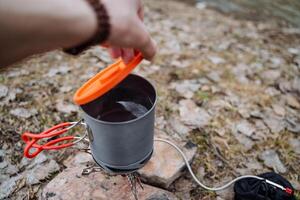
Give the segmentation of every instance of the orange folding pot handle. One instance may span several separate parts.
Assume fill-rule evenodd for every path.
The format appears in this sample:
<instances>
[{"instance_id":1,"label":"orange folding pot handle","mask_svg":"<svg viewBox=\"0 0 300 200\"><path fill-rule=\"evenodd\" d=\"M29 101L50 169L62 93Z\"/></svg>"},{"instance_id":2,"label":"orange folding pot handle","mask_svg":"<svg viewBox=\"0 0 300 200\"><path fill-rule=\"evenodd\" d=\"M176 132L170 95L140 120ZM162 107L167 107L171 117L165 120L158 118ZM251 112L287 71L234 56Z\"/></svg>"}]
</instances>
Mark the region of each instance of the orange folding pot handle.
<instances>
[{"instance_id":1,"label":"orange folding pot handle","mask_svg":"<svg viewBox=\"0 0 300 200\"><path fill-rule=\"evenodd\" d=\"M80 119L80 121L76 122L67 122L59 124L41 133L37 134L35 134L28 132L23 133L21 137L22 139L26 144L24 151L24 156L28 158L32 158L38 155L41 151L46 150L58 150L64 148L69 147L82 140L86 137L86 133L83 137L67 136L56 138L54 140L54 137L57 137L65 133L72 128L78 125L79 124L83 124ZM47 142L43 144L38 144L38 142L43 139L48 139L48 142ZM53 140L49 140L52 139L53 138Z\"/></svg>"}]
</instances>

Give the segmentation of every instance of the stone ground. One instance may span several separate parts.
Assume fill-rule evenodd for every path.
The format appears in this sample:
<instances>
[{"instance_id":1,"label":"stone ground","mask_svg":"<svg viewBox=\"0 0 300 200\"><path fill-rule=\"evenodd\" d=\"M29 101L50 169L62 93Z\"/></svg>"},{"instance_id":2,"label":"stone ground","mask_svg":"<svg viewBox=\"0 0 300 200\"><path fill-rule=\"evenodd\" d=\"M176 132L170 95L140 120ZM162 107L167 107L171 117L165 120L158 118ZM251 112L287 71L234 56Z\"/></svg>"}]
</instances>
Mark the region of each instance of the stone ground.
<instances>
[{"instance_id":1,"label":"stone ground","mask_svg":"<svg viewBox=\"0 0 300 200\"><path fill-rule=\"evenodd\" d=\"M208 185L217 186L239 175L246 174L258 174L269 171L275 171L290 180L296 189L300 189L300 30L275 21L254 22L236 19L202 7L196 8L179 2L169 1L147 0L146 5L146 22L159 47L159 52L154 63L143 62L134 72L145 76L155 84L159 97L157 109L156 130L158 135L178 142L193 159L192 166L198 177ZM26 130L39 132L57 123L80 120L79 108L72 103L72 97L77 88L96 73L112 62L106 52L97 47L90 50L79 57L72 57L56 51L34 57L2 72L0 76L0 107L1 119L0 132L1 136L0 165L0 199L73 199L79 195L84 199L132 199L128 186L122 177L112 177L99 172L82 178L81 171L84 163L89 162L88 154L82 155L71 149L43 153L33 160L22 158L24 144L20 139L21 133ZM195 184L185 169L179 155L161 144L156 144L156 154L145 168L140 172L146 184L145 191L140 193L142 199L232 199L232 189L217 193L205 191ZM192 141L196 146L190 145Z\"/></svg>"}]
</instances>

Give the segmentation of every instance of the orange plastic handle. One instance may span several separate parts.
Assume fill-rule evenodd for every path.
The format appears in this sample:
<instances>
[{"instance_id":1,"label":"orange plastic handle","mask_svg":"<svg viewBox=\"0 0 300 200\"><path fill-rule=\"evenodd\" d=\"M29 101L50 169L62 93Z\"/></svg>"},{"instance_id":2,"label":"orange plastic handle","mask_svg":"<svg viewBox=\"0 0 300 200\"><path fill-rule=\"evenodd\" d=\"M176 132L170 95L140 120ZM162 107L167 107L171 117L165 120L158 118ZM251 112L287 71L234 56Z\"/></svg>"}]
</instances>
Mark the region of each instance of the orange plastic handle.
<instances>
[{"instance_id":1,"label":"orange plastic handle","mask_svg":"<svg viewBox=\"0 0 300 200\"><path fill-rule=\"evenodd\" d=\"M73 140L75 136L67 136L58 138L50 141L42 145L37 144L37 142L41 139L47 138L49 139L56 136L63 134L69 130L68 127L72 126L72 123L68 122L65 123L62 123L55 126L39 134L35 134L27 132L23 133L21 137L22 139L26 144L24 151L24 156L28 158L32 158L38 155L41 151L46 150L55 150L64 148L72 146L74 144L73 142L59 145L54 145L60 142L65 141ZM35 150L34 152L30 153L30 151L33 147Z\"/></svg>"},{"instance_id":2,"label":"orange plastic handle","mask_svg":"<svg viewBox=\"0 0 300 200\"><path fill-rule=\"evenodd\" d=\"M120 58L118 61L104 69L89 80L79 89L77 91L74 96L74 100L77 104L82 105L90 102L96 99L101 96L107 92L123 80L137 65L141 62L143 58L141 53L138 53L134 58L134 59L127 64L125 64Z\"/></svg>"}]
</instances>

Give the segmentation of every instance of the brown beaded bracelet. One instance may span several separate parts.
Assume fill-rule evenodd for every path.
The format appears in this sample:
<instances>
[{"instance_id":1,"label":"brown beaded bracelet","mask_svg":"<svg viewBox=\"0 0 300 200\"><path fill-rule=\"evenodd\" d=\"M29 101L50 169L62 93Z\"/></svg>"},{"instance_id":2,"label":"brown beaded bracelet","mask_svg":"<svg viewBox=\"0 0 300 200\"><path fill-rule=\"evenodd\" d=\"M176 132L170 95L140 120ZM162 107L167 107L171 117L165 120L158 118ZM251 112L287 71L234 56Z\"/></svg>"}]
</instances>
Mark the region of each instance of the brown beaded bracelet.
<instances>
[{"instance_id":1,"label":"brown beaded bracelet","mask_svg":"<svg viewBox=\"0 0 300 200\"><path fill-rule=\"evenodd\" d=\"M64 52L69 53L67 54L77 55L88 48L89 47L93 45L100 44L104 42L108 39L110 32L110 30L109 17L104 5L99 1L101 0L86 0L91 6L95 12L96 13L98 26L96 31L93 37L87 41L77 46L66 49L64 49Z\"/></svg>"}]
</instances>

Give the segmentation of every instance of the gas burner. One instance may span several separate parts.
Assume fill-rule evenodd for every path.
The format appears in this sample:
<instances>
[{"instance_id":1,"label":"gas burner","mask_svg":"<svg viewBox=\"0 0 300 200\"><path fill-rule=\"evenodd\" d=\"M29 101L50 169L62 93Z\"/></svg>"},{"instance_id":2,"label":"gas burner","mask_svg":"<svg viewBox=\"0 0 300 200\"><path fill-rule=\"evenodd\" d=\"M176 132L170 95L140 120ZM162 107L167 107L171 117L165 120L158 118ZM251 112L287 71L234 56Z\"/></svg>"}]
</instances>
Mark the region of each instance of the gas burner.
<instances>
[{"instance_id":1,"label":"gas burner","mask_svg":"<svg viewBox=\"0 0 300 200\"><path fill-rule=\"evenodd\" d=\"M114 175L126 175L134 173L140 169L145 166L145 164L149 161L152 156L153 152L153 149L151 152L146 158L137 164L133 165L130 167L125 168L121 169L116 168L102 164L98 163L94 158L89 148L85 148L83 149L79 149L79 151L90 154L94 160L95 164L96 165L89 166L84 169L83 170L82 174L85 175L87 175L94 172L103 171L109 174Z\"/></svg>"},{"instance_id":2,"label":"gas burner","mask_svg":"<svg viewBox=\"0 0 300 200\"><path fill-rule=\"evenodd\" d=\"M153 152L153 149L150 154L146 156L146 158L139 162L129 166L120 168L116 168L105 164L103 163L97 162L94 157L93 154L91 154L96 164L106 172L111 174L118 175L125 175L130 174L135 172L141 168L145 166L145 164L149 161L152 156Z\"/></svg>"},{"instance_id":3,"label":"gas burner","mask_svg":"<svg viewBox=\"0 0 300 200\"><path fill-rule=\"evenodd\" d=\"M134 168L125 170L123 169L119 169L111 168L106 166L100 165L94 158L95 163L92 165L87 167L82 170L82 175L88 175L95 172L103 172L107 173L111 175L120 175L124 177L126 176L131 189L132 195L134 196L135 200L138 200L138 191L137 184L143 190L144 188L141 181L139 173L136 171L138 170L144 166L150 159L152 155L153 151L152 151L150 155L144 160L139 164L140 168ZM92 155L89 151L84 151L91 154Z\"/></svg>"}]
</instances>

